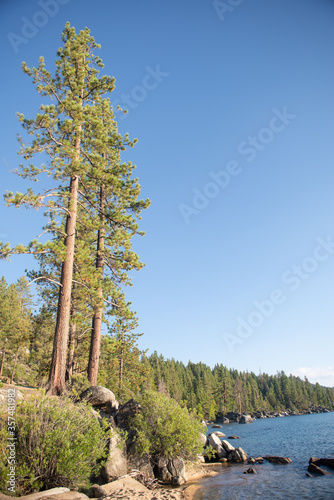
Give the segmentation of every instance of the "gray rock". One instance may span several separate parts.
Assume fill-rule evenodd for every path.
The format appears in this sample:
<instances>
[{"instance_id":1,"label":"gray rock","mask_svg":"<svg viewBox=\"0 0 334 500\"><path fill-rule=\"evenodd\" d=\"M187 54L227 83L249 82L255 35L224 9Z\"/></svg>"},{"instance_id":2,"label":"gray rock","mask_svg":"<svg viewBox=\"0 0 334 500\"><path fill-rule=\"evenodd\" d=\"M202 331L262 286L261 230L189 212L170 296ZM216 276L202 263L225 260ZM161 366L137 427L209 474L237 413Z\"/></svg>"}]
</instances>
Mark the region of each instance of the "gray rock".
<instances>
[{"instance_id":1,"label":"gray rock","mask_svg":"<svg viewBox=\"0 0 334 500\"><path fill-rule=\"evenodd\" d=\"M308 471L312 473L316 473L322 475L330 475L332 474L319 467L313 463L310 463L308 467Z\"/></svg>"},{"instance_id":2,"label":"gray rock","mask_svg":"<svg viewBox=\"0 0 334 500\"><path fill-rule=\"evenodd\" d=\"M247 455L245 451L241 448L240 447L235 449L228 454L228 460L231 462L241 463L247 461Z\"/></svg>"},{"instance_id":3,"label":"gray rock","mask_svg":"<svg viewBox=\"0 0 334 500\"><path fill-rule=\"evenodd\" d=\"M206 446L207 440L207 438L205 434L201 433L200 432L199 439L200 443L204 446L202 447Z\"/></svg>"},{"instance_id":4,"label":"gray rock","mask_svg":"<svg viewBox=\"0 0 334 500\"><path fill-rule=\"evenodd\" d=\"M242 424L253 423L253 420L250 415L242 415L239 420L239 424Z\"/></svg>"},{"instance_id":5,"label":"gray rock","mask_svg":"<svg viewBox=\"0 0 334 500\"><path fill-rule=\"evenodd\" d=\"M139 471L139 474L145 483L151 481L155 479L153 468L150 460L150 456L146 454L142 456L135 454L130 454L128 457L128 470L135 470ZM133 449L135 450L135 446Z\"/></svg>"},{"instance_id":6,"label":"gray rock","mask_svg":"<svg viewBox=\"0 0 334 500\"><path fill-rule=\"evenodd\" d=\"M221 444L226 451L228 453L235 450L235 449L228 441L224 440L220 442L222 443Z\"/></svg>"},{"instance_id":7,"label":"gray rock","mask_svg":"<svg viewBox=\"0 0 334 500\"><path fill-rule=\"evenodd\" d=\"M209 445L211 445L213 449L217 450L217 448L222 446L222 443L219 437L214 433L209 436Z\"/></svg>"},{"instance_id":8,"label":"gray rock","mask_svg":"<svg viewBox=\"0 0 334 500\"><path fill-rule=\"evenodd\" d=\"M94 406L104 405L108 403L115 403L116 399L114 393L108 389L104 387L100 386L92 386L83 392L79 396L81 400L86 400Z\"/></svg>"},{"instance_id":9,"label":"gray rock","mask_svg":"<svg viewBox=\"0 0 334 500\"><path fill-rule=\"evenodd\" d=\"M334 459L324 458L317 458L311 457L309 461L310 464L313 463L318 466L325 466L329 468L334 470Z\"/></svg>"},{"instance_id":10,"label":"gray rock","mask_svg":"<svg viewBox=\"0 0 334 500\"><path fill-rule=\"evenodd\" d=\"M7 405L8 399L8 389L6 388L1 388L0 391L0 405ZM17 389L14 388L16 387L10 387L11 391L10 395L12 398L12 390L15 389L15 398L16 402L23 400L24 398L23 394Z\"/></svg>"},{"instance_id":11,"label":"gray rock","mask_svg":"<svg viewBox=\"0 0 334 500\"><path fill-rule=\"evenodd\" d=\"M290 458L286 457L272 456L265 456L264 459L265 459L271 463L280 464L288 464L292 462Z\"/></svg>"},{"instance_id":12,"label":"gray rock","mask_svg":"<svg viewBox=\"0 0 334 500\"><path fill-rule=\"evenodd\" d=\"M107 490L102 486L95 484L89 488L88 494L89 498L100 498L104 497L108 495Z\"/></svg>"},{"instance_id":13,"label":"gray rock","mask_svg":"<svg viewBox=\"0 0 334 500\"><path fill-rule=\"evenodd\" d=\"M52 498L52 500L88 500L88 498L85 494L75 491L71 491L67 488L52 488L52 489L19 497L8 496L0 493L0 500L15 500L19 499L26 500L38 500L46 497L47 499Z\"/></svg>"},{"instance_id":14,"label":"gray rock","mask_svg":"<svg viewBox=\"0 0 334 500\"><path fill-rule=\"evenodd\" d=\"M226 437L227 436L223 433L219 431L217 431L212 434L214 434L220 438L222 437Z\"/></svg>"},{"instance_id":15,"label":"gray rock","mask_svg":"<svg viewBox=\"0 0 334 500\"><path fill-rule=\"evenodd\" d=\"M115 480L123 475L127 474L127 469L128 467L126 453L126 449L124 445L122 445L122 440L120 436L114 431L109 442L109 451L107 460L106 464L102 468L100 473L103 480L107 482Z\"/></svg>"},{"instance_id":16,"label":"gray rock","mask_svg":"<svg viewBox=\"0 0 334 500\"><path fill-rule=\"evenodd\" d=\"M185 465L182 458L178 458L168 459L165 457L159 457L156 463L156 467L154 468L156 475L164 484L183 485L186 481Z\"/></svg>"},{"instance_id":17,"label":"gray rock","mask_svg":"<svg viewBox=\"0 0 334 500\"><path fill-rule=\"evenodd\" d=\"M129 423L141 409L140 404L133 399L124 404L120 406L114 417L115 423L119 427L123 430L128 431L129 429Z\"/></svg>"},{"instance_id":18,"label":"gray rock","mask_svg":"<svg viewBox=\"0 0 334 500\"><path fill-rule=\"evenodd\" d=\"M234 436L229 436L228 439L240 439L240 436L232 435Z\"/></svg>"},{"instance_id":19,"label":"gray rock","mask_svg":"<svg viewBox=\"0 0 334 500\"><path fill-rule=\"evenodd\" d=\"M216 451L219 459L224 458L228 457L227 456L227 453L225 449L224 449L221 445L217 447Z\"/></svg>"},{"instance_id":20,"label":"gray rock","mask_svg":"<svg viewBox=\"0 0 334 500\"><path fill-rule=\"evenodd\" d=\"M252 467L248 468L245 472L244 470L244 474L248 474L252 473L253 474L257 474L256 470L253 468Z\"/></svg>"}]
</instances>

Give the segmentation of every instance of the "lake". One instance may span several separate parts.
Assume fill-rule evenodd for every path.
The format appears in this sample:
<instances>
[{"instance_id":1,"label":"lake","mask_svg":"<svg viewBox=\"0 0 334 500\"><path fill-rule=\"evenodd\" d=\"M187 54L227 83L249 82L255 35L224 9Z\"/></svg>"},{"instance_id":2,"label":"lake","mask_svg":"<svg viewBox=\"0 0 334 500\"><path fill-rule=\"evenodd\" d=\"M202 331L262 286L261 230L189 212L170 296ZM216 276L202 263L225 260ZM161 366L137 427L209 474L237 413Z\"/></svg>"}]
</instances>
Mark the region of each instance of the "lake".
<instances>
[{"instance_id":1,"label":"lake","mask_svg":"<svg viewBox=\"0 0 334 500\"><path fill-rule=\"evenodd\" d=\"M334 471L326 470L333 473L328 476L316 475L312 478L306 476L309 457L328 458L334 458L334 412L329 413L254 420L253 424L241 424L235 423L222 425L222 429L214 429L208 425L208 432L221 431L227 436L238 435L241 439L228 441L235 447L240 446L250 456L278 455L291 458L292 463L285 465L274 465L266 461L262 464L252 465L258 474L242 474L250 466L246 464L217 465L214 469L219 471L218 475L214 477L200 480L201 489L195 494L195 500L247 500L251 499L308 500L334 500Z\"/></svg>"}]
</instances>

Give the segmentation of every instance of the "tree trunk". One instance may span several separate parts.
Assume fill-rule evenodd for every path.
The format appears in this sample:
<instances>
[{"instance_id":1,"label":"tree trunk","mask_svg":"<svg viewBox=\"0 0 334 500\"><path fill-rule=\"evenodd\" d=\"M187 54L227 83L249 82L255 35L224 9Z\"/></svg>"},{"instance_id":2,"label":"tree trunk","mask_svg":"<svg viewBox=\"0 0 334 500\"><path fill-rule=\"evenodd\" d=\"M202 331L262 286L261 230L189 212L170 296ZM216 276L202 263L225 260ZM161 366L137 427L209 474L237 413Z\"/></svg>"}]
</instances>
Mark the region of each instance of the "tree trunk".
<instances>
[{"instance_id":1,"label":"tree trunk","mask_svg":"<svg viewBox=\"0 0 334 500\"><path fill-rule=\"evenodd\" d=\"M2 358L0 370L0 376L2 376L3 371L4 363L6 352L6 345L8 340L9 339L5 338L5 341L2 353Z\"/></svg>"},{"instance_id":2,"label":"tree trunk","mask_svg":"<svg viewBox=\"0 0 334 500\"><path fill-rule=\"evenodd\" d=\"M120 354L119 363L119 397L122 398L123 379L124 361L124 350L122 349Z\"/></svg>"},{"instance_id":3,"label":"tree trunk","mask_svg":"<svg viewBox=\"0 0 334 500\"><path fill-rule=\"evenodd\" d=\"M94 314L92 322L92 329L90 347L89 360L87 372L89 381L92 386L97 385L97 380L99 365L102 321L103 311L103 294L102 285L104 262L104 254L105 232L103 227L105 202L105 191L104 186L101 186L100 191L100 209L101 227L98 231L97 248L96 268L99 273L100 285L98 291L98 302L94 309Z\"/></svg>"},{"instance_id":4,"label":"tree trunk","mask_svg":"<svg viewBox=\"0 0 334 500\"><path fill-rule=\"evenodd\" d=\"M73 373L74 361L75 346L76 328L76 323L74 323L70 326L69 335L68 356L67 362L66 375L66 379L70 384ZM72 313L73 315L73 310Z\"/></svg>"},{"instance_id":5,"label":"tree trunk","mask_svg":"<svg viewBox=\"0 0 334 500\"><path fill-rule=\"evenodd\" d=\"M69 213L67 217L66 228L66 237L65 241L66 249L66 258L62 265L61 280L61 286L59 292L57 316L56 328L54 340L52 360L47 390L47 394L59 395L65 390L65 380L67 353L69 333L69 326L71 306L71 297L75 243L75 236L77 212L78 190L79 179L77 175L71 178L70 187Z\"/></svg>"},{"instance_id":6,"label":"tree trunk","mask_svg":"<svg viewBox=\"0 0 334 500\"><path fill-rule=\"evenodd\" d=\"M14 364L11 376L10 383L11 384L13 384L14 376L17 363L18 357L18 355L20 347L18 347L16 353L15 357Z\"/></svg>"}]
</instances>

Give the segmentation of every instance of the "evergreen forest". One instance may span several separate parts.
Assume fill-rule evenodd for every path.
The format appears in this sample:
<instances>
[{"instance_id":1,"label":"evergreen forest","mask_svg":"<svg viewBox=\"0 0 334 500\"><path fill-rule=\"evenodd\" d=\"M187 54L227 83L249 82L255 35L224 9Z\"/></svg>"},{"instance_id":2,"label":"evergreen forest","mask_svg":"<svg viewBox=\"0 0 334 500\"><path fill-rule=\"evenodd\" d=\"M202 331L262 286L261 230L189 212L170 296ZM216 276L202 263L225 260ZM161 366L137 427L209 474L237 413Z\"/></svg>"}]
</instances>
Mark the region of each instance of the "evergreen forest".
<instances>
[{"instance_id":1,"label":"evergreen forest","mask_svg":"<svg viewBox=\"0 0 334 500\"><path fill-rule=\"evenodd\" d=\"M199 417L213 420L230 412L242 412L253 413L259 411L305 410L312 406L331 408L334 403L334 388L327 388L317 384L312 384L307 380L280 372L273 376L265 373L256 374L229 369L222 364L217 364L212 368L202 363L183 362L167 359L155 352L149 355L138 347L138 336L131 329L127 330L120 325L113 324L109 333L102 335L100 365L97 383L113 390L118 399L124 402L137 396L140 391L155 390L168 395L179 403L197 411ZM33 300L27 278L23 277L14 284L7 284L3 276L0 281L0 321L1 365L0 378L5 381L37 387L42 387L47 382L52 354L56 312L44 307L36 313L33 306ZM87 375L87 367L89 356L89 331L82 330L77 333L67 359L67 384L68 390L75 393L89 386Z\"/></svg>"}]
</instances>

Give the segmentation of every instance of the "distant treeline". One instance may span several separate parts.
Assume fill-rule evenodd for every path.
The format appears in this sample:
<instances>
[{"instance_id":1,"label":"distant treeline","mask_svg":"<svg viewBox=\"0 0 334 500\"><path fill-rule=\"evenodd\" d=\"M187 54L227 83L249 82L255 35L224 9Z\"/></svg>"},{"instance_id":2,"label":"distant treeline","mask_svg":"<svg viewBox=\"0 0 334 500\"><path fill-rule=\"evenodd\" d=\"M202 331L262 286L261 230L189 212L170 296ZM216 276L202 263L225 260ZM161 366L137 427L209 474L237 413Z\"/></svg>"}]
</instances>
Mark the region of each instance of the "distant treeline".
<instances>
[{"instance_id":1,"label":"distant treeline","mask_svg":"<svg viewBox=\"0 0 334 500\"><path fill-rule=\"evenodd\" d=\"M202 363L189 363L185 365L181 362L164 358L155 352L144 361L150 366L150 381L159 391L164 391L179 402L184 401L189 408L196 408L199 414L214 419L218 414L222 415L232 411L239 412L253 412L267 410L281 411L289 409L301 411L313 405L323 407L332 408L334 403L334 388L327 388L317 384L311 384L306 378L303 380L292 375L288 376L282 371L274 375L248 373L226 368L223 364L217 364L213 369Z\"/></svg>"},{"instance_id":2,"label":"distant treeline","mask_svg":"<svg viewBox=\"0 0 334 500\"><path fill-rule=\"evenodd\" d=\"M149 356L139 348L137 342L140 334L133 332L135 325L125 325L117 321L109 324L109 334L102 336L97 384L107 387L114 392L118 400L124 402L137 396L140 391L154 389L167 394L190 409L196 409L199 416L212 419L232 411L241 412L296 410L304 410L313 405L332 409L334 402L334 388L326 388L318 384L312 384L307 380L280 372L275 375L247 373L229 369L222 364L217 364L213 369L202 363L190 363L186 365L178 361L167 359L155 352ZM43 386L47 383L52 355L56 311L51 302L44 304L37 313L34 309L33 299L27 279L21 276L16 283L8 285L4 277L0 277L0 381L37 386ZM71 325L66 366L66 384L69 391L79 392L91 385L87 377L91 326L85 322L76 321Z\"/></svg>"}]
</instances>

